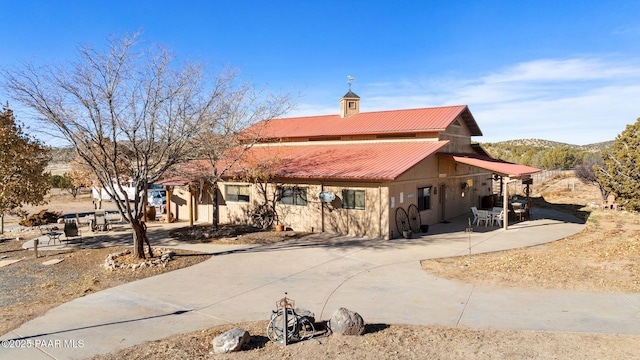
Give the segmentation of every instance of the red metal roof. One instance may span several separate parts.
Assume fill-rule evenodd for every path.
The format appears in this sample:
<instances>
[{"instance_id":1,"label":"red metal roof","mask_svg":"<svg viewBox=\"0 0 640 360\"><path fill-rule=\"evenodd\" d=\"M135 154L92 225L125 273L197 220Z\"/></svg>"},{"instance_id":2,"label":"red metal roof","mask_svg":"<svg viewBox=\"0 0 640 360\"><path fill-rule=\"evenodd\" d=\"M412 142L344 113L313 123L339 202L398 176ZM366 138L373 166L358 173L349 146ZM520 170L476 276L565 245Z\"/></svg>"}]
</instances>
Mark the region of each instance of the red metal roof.
<instances>
[{"instance_id":1,"label":"red metal roof","mask_svg":"<svg viewBox=\"0 0 640 360\"><path fill-rule=\"evenodd\" d=\"M170 178L157 181L154 183L155 185L168 186L184 186L192 182L184 177L172 177Z\"/></svg>"},{"instance_id":2,"label":"red metal roof","mask_svg":"<svg viewBox=\"0 0 640 360\"><path fill-rule=\"evenodd\" d=\"M466 105L454 106L400 110L359 113L342 119L339 115L330 115L276 119L260 122L247 130L252 133L259 133L259 137L263 139L276 139L290 137L314 137L348 135L405 133L410 132L437 132L444 131L460 114L471 131L471 136L481 136L482 133Z\"/></svg>"},{"instance_id":3,"label":"red metal roof","mask_svg":"<svg viewBox=\"0 0 640 360\"><path fill-rule=\"evenodd\" d=\"M439 154L452 159L455 161L476 167L485 169L501 175L513 178L520 178L540 171L540 169L518 164L511 163L485 156L473 154Z\"/></svg>"},{"instance_id":4,"label":"red metal roof","mask_svg":"<svg viewBox=\"0 0 640 360\"><path fill-rule=\"evenodd\" d=\"M412 141L394 142L370 142L321 144L315 143L304 143L304 145L290 145L254 146L245 155L243 161L232 169L231 175L242 173L243 163L248 169L254 164L262 164L274 176L284 178L312 179L363 180L394 180L421 161L433 154L446 145L449 141Z\"/></svg>"}]
</instances>

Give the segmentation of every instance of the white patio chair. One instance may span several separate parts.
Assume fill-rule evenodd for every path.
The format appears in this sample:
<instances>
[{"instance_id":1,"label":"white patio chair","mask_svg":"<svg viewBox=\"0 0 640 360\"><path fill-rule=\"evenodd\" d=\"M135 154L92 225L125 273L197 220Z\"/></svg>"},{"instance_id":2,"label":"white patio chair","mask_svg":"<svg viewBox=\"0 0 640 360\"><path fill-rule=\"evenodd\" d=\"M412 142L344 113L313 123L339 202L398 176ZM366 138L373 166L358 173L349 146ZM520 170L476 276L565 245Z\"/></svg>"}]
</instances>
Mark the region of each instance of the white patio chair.
<instances>
[{"instance_id":1,"label":"white patio chair","mask_svg":"<svg viewBox=\"0 0 640 360\"><path fill-rule=\"evenodd\" d=\"M491 217L488 211L489 210L477 210L478 219L477 223L478 227L483 220L484 222L486 227L491 220Z\"/></svg>"},{"instance_id":2,"label":"white patio chair","mask_svg":"<svg viewBox=\"0 0 640 360\"><path fill-rule=\"evenodd\" d=\"M478 220L477 207L473 206L475 207L471 207L472 212L474 217L472 223L472 225L476 224Z\"/></svg>"},{"instance_id":3,"label":"white patio chair","mask_svg":"<svg viewBox=\"0 0 640 360\"><path fill-rule=\"evenodd\" d=\"M501 211L493 216L492 221L492 225L496 225L496 222L498 226L502 227L502 222L504 218L504 210L501 210Z\"/></svg>"}]
</instances>

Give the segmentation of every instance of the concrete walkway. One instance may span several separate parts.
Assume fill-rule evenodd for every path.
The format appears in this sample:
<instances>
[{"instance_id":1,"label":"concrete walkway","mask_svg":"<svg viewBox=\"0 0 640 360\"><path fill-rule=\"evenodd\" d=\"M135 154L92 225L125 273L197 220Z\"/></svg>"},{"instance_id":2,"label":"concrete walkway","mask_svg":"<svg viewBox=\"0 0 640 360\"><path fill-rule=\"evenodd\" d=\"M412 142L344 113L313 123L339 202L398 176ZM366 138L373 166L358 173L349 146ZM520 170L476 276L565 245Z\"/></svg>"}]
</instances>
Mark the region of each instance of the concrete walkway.
<instances>
[{"instance_id":1,"label":"concrete walkway","mask_svg":"<svg viewBox=\"0 0 640 360\"><path fill-rule=\"evenodd\" d=\"M597 333L640 334L640 294L617 294L507 288L472 285L438 278L420 269L421 259L469 254L470 243L472 254L540 244L556 240L581 231L585 226L570 215L534 208L532 220L514 224L507 230L490 227L476 227L472 233L465 233L467 216L448 223L431 226L429 233L417 238L387 241L319 234L289 242L265 246L228 246L201 244L189 248L210 252L213 258L191 267L130 283L71 301L3 336L0 359L75 359L109 352L143 342L219 324L268 319L275 304L286 293L300 306L315 312L317 320L327 320L338 307L345 307L360 313L367 323L438 325L458 327ZM17 343L32 347L10 349L3 346Z\"/></svg>"}]
</instances>

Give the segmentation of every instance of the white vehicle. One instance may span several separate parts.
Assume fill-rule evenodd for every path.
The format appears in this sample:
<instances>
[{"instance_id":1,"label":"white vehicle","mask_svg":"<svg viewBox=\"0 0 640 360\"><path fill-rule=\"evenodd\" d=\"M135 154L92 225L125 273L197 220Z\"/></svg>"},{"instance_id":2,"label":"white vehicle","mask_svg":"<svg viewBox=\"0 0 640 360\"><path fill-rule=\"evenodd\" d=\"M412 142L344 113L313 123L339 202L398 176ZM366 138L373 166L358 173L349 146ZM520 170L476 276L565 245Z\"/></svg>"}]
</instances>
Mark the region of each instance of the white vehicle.
<instances>
[{"instance_id":1,"label":"white vehicle","mask_svg":"<svg viewBox=\"0 0 640 360\"><path fill-rule=\"evenodd\" d=\"M159 207L163 205L166 205L166 191L161 189L151 189L149 190L148 191L148 205L150 206Z\"/></svg>"},{"instance_id":2,"label":"white vehicle","mask_svg":"<svg viewBox=\"0 0 640 360\"><path fill-rule=\"evenodd\" d=\"M166 193L165 189L153 187L147 191L148 195L147 197L148 205L157 207L166 204ZM113 200L107 191L103 188L99 189L95 187L92 187L92 198L100 200ZM128 186L122 186L122 188L128 197L132 202L135 198L135 193L136 189L131 182ZM120 193L118 189L115 190L120 194L119 198L124 198L124 195Z\"/></svg>"}]
</instances>

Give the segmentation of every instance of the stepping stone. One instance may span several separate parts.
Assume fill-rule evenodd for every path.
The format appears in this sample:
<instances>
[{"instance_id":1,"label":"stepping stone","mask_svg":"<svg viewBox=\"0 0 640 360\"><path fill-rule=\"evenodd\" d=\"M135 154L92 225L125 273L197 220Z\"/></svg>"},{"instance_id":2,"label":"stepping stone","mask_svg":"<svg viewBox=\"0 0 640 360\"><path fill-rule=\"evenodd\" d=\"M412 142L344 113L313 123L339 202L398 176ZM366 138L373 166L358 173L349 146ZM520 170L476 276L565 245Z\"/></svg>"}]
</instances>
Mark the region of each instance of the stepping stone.
<instances>
[{"instance_id":1,"label":"stepping stone","mask_svg":"<svg viewBox=\"0 0 640 360\"><path fill-rule=\"evenodd\" d=\"M43 262L43 265L54 265L59 263L65 260L63 259L53 259L51 260L50 260Z\"/></svg>"},{"instance_id":2,"label":"stepping stone","mask_svg":"<svg viewBox=\"0 0 640 360\"><path fill-rule=\"evenodd\" d=\"M0 260L0 267L8 266L9 265L20 261L24 259L25 258L21 258L21 259L2 260Z\"/></svg>"}]
</instances>

